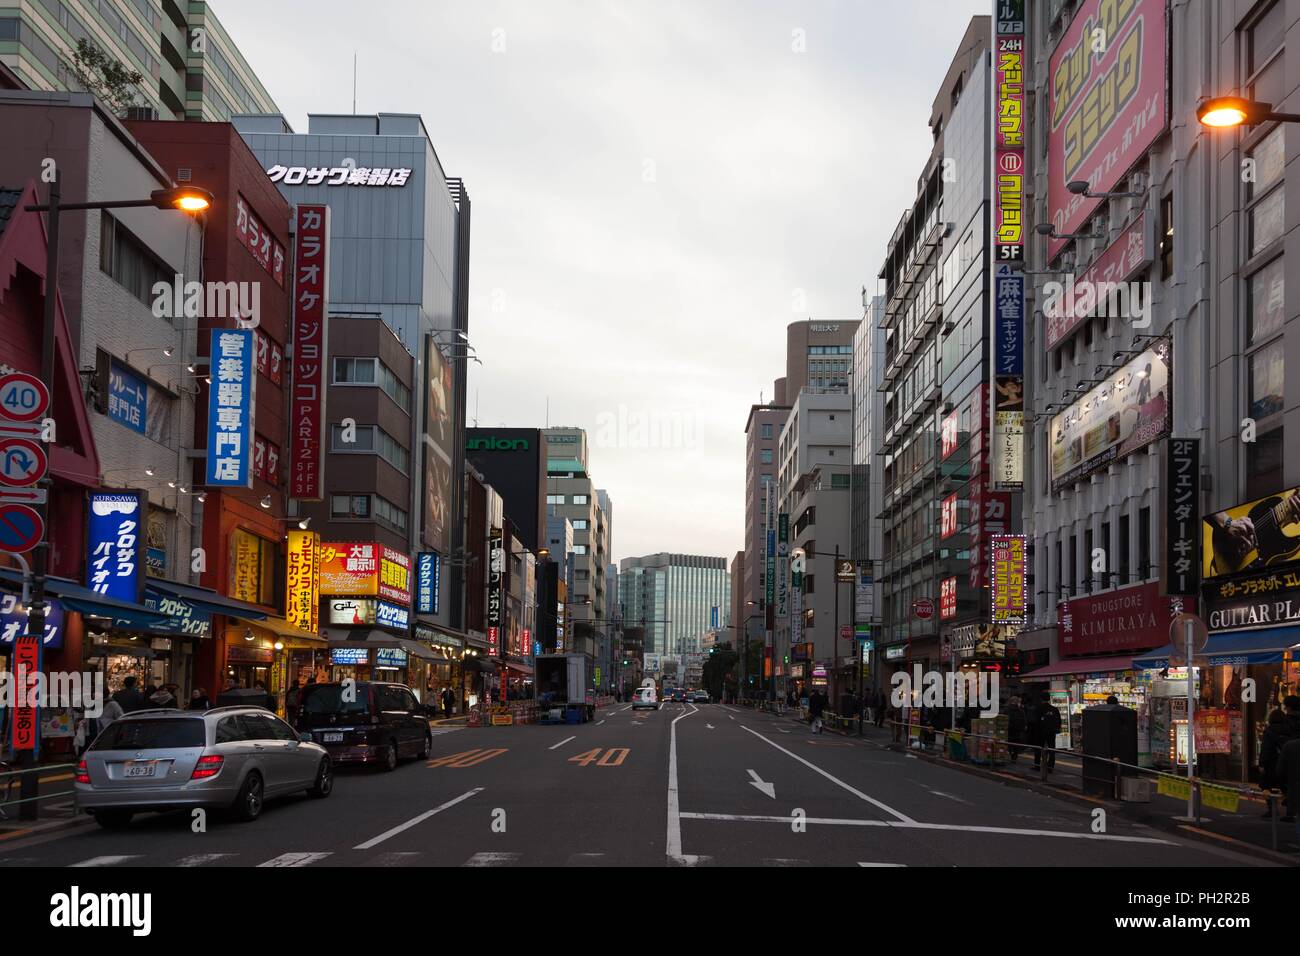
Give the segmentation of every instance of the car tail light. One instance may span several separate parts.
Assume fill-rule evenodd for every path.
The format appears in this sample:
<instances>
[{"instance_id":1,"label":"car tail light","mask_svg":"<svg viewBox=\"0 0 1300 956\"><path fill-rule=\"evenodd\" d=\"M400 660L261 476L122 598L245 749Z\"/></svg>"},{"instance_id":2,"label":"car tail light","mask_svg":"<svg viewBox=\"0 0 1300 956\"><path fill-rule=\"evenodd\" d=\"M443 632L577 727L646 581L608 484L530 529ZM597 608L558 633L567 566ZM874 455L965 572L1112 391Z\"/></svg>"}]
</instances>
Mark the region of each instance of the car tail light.
<instances>
[{"instance_id":1,"label":"car tail light","mask_svg":"<svg viewBox=\"0 0 1300 956\"><path fill-rule=\"evenodd\" d=\"M75 783L90 784L91 780L88 772L86 760L82 759L78 764L76 770Z\"/></svg>"},{"instance_id":2,"label":"car tail light","mask_svg":"<svg viewBox=\"0 0 1300 956\"><path fill-rule=\"evenodd\" d=\"M225 758L220 755L204 755L199 758L190 779L205 779L216 775L221 769Z\"/></svg>"}]
</instances>

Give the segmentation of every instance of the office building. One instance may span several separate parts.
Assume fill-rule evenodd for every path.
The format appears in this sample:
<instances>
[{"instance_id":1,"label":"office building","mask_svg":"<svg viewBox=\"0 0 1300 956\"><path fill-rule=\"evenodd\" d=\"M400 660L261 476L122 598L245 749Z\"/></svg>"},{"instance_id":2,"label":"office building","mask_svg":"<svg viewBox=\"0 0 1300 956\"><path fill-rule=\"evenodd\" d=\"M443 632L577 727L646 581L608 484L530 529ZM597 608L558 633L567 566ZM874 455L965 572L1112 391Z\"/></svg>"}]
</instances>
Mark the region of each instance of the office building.
<instances>
[{"instance_id":1,"label":"office building","mask_svg":"<svg viewBox=\"0 0 1300 956\"><path fill-rule=\"evenodd\" d=\"M730 602L730 578L725 558L667 553L621 559L619 566L619 591L624 625L645 628L645 653L675 656L698 651L700 638L705 632L725 626Z\"/></svg>"}]
</instances>

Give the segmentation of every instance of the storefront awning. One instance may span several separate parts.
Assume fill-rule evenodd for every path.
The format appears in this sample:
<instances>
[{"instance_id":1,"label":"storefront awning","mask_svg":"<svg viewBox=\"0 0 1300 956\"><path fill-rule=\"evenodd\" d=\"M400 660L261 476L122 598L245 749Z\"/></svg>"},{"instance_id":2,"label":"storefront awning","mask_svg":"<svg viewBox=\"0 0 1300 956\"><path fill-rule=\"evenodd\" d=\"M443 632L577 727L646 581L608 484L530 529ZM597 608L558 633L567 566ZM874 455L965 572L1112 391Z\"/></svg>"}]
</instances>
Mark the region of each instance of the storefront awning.
<instances>
[{"instance_id":1,"label":"storefront awning","mask_svg":"<svg viewBox=\"0 0 1300 956\"><path fill-rule=\"evenodd\" d=\"M124 626L145 627L168 620L167 616L150 610L142 605L122 601L108 597L69 579L46 576L46 591L59 599L66 608L83 614L126 622ZM20 589L23 581L21 570L0 567L0 581Z\"/></svg>"},{"instance_id":2,"label":"storefront awning","mask_svg":"<svg viewBox=\"0 0 1300 956\"><path fill-rule=\"evenodd\" d=\"M1064 659L1020 676L1023 681L1035 681L1068 676L1096 673L1111 673L1132 670L1135 665L1135 659L1131 656L1112 656L1107 657Z\"/></svg>"},{"instance_id":3,"label":"storefront awning","mask_svg":"<svg viewBox=\"0 0 1300 956\"><path fill-rule=\"evenodd\" d=\"M1197 656L1198 660L1203 658L1208 666L1280 663L1286 650L1300 650L1300 628L1284 627L1216 633L1209 636L1205 650ZM1146 669L1162 669L1168 666L1174 645L1170 644L1134 658L1134 666Z\"/></svg>"},{"instance_id":4,"label":"storefront awning","mask_svg":"<svg viewBox=\"0 0 1300 956\"><path fill-rule=\"evenodd\" d=\"M505 660L499 662L502 668L515 672L520 675L530 677L533 675L533 668L528 665Z\"/></svg>"},{"instance_id":5,"label":"storefront awning","mask_svg":"<svg viewBox=\"0 0 1300 956\"><path fill-rule=\"evenodd\" d=\"M211 589L178 583L158 578L149 578L147 583L151 587L191 603L210 613L236 616L249 621L261 622L269 616L267 612L253 605L227 597Z\"/></svg>"},{"instance_id":6,"label":"storefront awning","mask_svg":"<svg viewBox=\"0 0 1300 956\"><path fill-rule=\"evenodd\" d=\"M226 612L233 619L252 623L271 631L281 637L323 645L327 640L323 637L309 633L293 626L287 620L261 612L262 617L257 619L239 613L233 614Z\"/></svg>"}]
</instances>

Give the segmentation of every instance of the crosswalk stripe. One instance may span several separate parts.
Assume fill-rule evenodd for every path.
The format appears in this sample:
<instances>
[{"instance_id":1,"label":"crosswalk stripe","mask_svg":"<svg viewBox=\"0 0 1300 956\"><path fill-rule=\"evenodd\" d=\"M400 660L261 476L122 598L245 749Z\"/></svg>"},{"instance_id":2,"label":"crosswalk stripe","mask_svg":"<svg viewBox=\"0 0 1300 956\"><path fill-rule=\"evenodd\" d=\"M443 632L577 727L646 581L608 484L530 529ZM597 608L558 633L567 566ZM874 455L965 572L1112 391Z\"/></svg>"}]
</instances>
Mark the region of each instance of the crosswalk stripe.
<instances>
[{"instance_id":1,"label":"crosswalk stripe","mask_svg":"<svg viewBox=\"0 0 1300 956\"><path fill-rule=\"evenodd\" d=\"M288 852L257 865L259 868L270 867L303 867L330 856L331 852Z\"/></svg>"},{"instance_id":2,"label":"crosswalk stripe","mask_svg":"<svg viewBox=\"0 0 1300 956\"><path fill-rule=\"evenodd\" d=\"M409 852L395 851L382 854L365 864L372 867L399 867L415 865L416 859L423 855L419 852Z\"/></svg>"},{"instance_id":3,"label":"crosswalk stripe","mask_svg":"<svg viewBox=\"0 0 1300 956\"><path fill-rule=\"evenodd\" d=\"M859 861L858 866L862 867L883 868L906 868L906 864L882 862L865 862Z\"/></svg>"},{"instance_id":4,"label":"crosswalk stripe","mask_svg":"<svg viewBox=\"0 0 1300 956\"><path fill-rule=\"evenodd\" d=\"M511 864L520 858L521 854L517 852L480 852L473 855L462 865L468 867L480 867L501 866Z\"/></svg>"},{"instance_id":5,"label":"crosswalk stripe","mask_svg":"<svg viewBox=\"0 0 1300 956\"><path fill-rule=\"evenodd\" d=\"M434 736L444 735L462 730L465 728L457 726L459 727L446 727L430 728L430 734Z\"/></svg>"},{"instance_id":6,"label":"crosswalk stripe","mask_svg":"<svg viewBox=\"0 0 1300 956\"><path fill-rule=\"evenodd\" d=\"M70 864L71 867L102 867L118 865L126 861L140 858L140 855L106 855L93 857L77 863Z\"/></svg>"},{"instance_id":7,"label":"crosswalk stripe","mask_svg":"<svg viewBox=\"0 0 1300 956\"><path fill-rule=\"evenodd\" d=\"M175 867L186 868L205 866L222 859L231 858L239 855L234 853L206 853L187 856L177 861L174 865Z\"/></svg>"}]
</instances>

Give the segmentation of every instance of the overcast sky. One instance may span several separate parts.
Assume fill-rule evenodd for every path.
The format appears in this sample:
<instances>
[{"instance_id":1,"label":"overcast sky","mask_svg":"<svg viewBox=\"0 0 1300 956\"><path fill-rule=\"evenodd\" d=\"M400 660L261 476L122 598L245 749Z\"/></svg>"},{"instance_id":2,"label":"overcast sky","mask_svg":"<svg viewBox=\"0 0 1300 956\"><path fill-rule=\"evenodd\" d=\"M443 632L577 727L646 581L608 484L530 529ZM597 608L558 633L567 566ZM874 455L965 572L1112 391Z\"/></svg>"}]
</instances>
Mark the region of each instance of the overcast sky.
<instances>
[{"instance_id":1,"label":"overcast sky","mask_svg":"<svg viewBox=\"0 0 1300 956\"><path fill-rule=\"evenodd\" d=\"M971 15L990 13L991 3L966 0L767 0L466 1L384 0L360 5L340 0L215 0L215 10L297 132L306 132L306 114L351 112L353 52L358 57L357 113L419 112L448 175L462 177L472 202L470 337L484 365L470 364L468 415L484 426L542 427L548 423L587 428L591 476L613 499L614 558L666 551L732 556L744 543L744 428L750 405L771 397L772 381L784 372L785 326L795 319L860 319L862 285L873 289L889 236L909 202L931 142L927 122L932 100Z\"/></svg>"}]
</instances>

